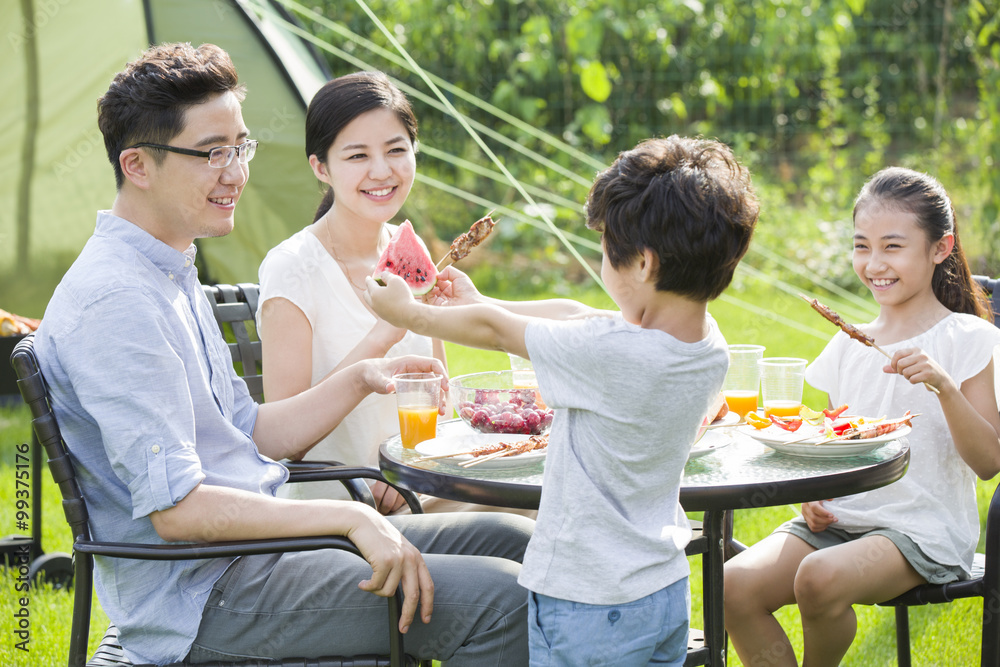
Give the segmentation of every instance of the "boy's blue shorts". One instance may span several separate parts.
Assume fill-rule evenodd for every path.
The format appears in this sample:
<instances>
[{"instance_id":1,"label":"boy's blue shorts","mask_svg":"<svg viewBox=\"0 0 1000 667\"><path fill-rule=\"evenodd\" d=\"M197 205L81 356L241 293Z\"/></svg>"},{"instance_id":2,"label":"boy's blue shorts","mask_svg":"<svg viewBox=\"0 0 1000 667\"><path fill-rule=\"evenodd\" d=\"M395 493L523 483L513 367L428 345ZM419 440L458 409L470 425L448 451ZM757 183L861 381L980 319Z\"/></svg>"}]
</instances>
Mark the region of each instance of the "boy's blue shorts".
<instances>
[{"instance_id":1,"label":"boy's blue shorts","mask_svg":"<svg viewBox=\"0 0 1000 667\"><path fill-rule=\"evenodd\" d=\"M686 658L690 610L690 594L688 578L686 577L652 594L629 603L614 605L594 605L563 600L534 593L529 594L529 650L531 667L577 667L581 665L606 665L620 667L658 665L681 667Z\"/></svg>"}]
</instances>

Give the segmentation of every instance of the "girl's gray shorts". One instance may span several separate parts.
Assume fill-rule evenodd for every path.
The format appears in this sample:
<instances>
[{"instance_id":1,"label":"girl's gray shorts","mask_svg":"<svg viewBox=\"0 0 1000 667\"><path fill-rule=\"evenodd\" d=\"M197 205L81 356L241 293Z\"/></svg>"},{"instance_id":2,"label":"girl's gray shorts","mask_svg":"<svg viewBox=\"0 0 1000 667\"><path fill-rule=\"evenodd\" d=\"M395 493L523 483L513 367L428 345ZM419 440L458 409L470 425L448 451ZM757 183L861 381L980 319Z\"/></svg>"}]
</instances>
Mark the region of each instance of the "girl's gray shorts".
<instances>
[{"instance_id":1,"label":"girl's gray shorts","mask_svg":"<svg viewBox=\"0 0 1000 667\"><path fill-rule=\"evenodd\" d=\"M798 517L782 524L773 532L787 532L798 537L816 549L821 549L838 545L872 535L881 535L889 539L918 574L931 584L940 584L969 578L962 568L956 565L942 565L928 558L912 540L901 532L888 528L878 528L862 532L850 532L831 526L820 532L812 532L803 518Z\"/></svg>"}]
</instances>

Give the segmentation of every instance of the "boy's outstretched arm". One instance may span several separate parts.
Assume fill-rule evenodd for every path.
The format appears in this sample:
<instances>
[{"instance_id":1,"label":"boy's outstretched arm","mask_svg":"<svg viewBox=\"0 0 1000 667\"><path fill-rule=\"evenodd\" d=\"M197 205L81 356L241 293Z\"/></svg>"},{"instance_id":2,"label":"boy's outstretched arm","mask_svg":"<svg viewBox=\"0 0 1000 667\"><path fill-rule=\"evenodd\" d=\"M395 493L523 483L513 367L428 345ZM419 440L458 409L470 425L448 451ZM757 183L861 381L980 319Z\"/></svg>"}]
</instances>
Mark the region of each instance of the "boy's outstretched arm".
<instances>
[{"instance_id":1,"label":"boy's outstretched arm","mask_svg":"<svg viewBox=\"0 0 1000 667\"><path fill-rule=\"evenodd\" d=\"M477 302L447 307L433 306L416 301L406 283L399 277L386 273L381 277L387 286L379 286L372 277L366 278L367 291L364 296L366 303L382 318L395 326L406 328L419 334L477 348L503 351L527 358L524 336L526 327L532 317L515 313L494 304Z\"/></svg>"},{"instance_id":2,"label":"boy's outstretched arm","mask_svg":"<svg viewBox=\"0 0 1000 667\"><path fill-rule=\"evenodd\" d=\"M520 315L550 319L563 320L597 316L613 317L617 311L595 309L572 299L550 299L530 301L506 301L482 295L467 275L453 266L448 266L439 273L436 287L429 302L439 305L469 305L475 303L491 304Z\"/></svg>"}]
</instances>

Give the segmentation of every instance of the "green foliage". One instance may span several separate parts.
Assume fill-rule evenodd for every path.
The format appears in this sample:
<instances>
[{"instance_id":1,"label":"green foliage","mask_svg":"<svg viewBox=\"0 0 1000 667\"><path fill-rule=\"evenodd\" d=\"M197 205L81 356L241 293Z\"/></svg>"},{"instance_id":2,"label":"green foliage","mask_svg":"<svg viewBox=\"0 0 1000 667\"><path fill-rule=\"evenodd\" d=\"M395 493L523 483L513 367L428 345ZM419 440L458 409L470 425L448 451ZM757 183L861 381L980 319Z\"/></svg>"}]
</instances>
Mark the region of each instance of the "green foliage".
<instances>
[{"instance_id":1,"label":"green foliage","mask_svg":"<svg viewBox=\"0 0 1000 667\"><path fill-rule=\"evenodd\" d=\"M452 94L448 96L461 113L515 143L512 147L484 137L517 180L542 192L534 194L557 227L586 237L581 210L593 173L642 139L671 133L712 136L727 142L754 173L763 196L780 214L765 210L764 216L793 226L785 236L812 236L798 220L847 220L852 200L865 179L885 165L901 164L938 175L953 195L975 271L993 273L1000 265L1000 176L993 166L1000 115L1000 44L996 1L790 0L750 3L716 0L640 4L624 0L489 0L482 2L442 0L367 0L369 5L420 66L478 99L547 133L556 143L541 140ZM540 222L540 217L453 120L424 99L415 100L423 144L495 171L498 178L487 178L435 156L422 159L421 172L476 195L477 201L458 201L427 188L416 188L404 214L433 222L432 233L448 241L483 211L479 200L493 201ZM521 224L495 248L501 256L553 262L540 272L555 280L571 259L542 224ZM361 8L362 2L320 0L313 4L327 17L391 52L393 47ZM418 76L303 16L304 24L318 36L427 93ZM821 275L840 285L846 282L840 264L812 255L808 263L834 272ZM356 69L357 65L329 56L335 75ZM518 272L514 278L530 291L538 272ZM782 255L782 244L767 247Z\"/></svg>"}]
</instances>

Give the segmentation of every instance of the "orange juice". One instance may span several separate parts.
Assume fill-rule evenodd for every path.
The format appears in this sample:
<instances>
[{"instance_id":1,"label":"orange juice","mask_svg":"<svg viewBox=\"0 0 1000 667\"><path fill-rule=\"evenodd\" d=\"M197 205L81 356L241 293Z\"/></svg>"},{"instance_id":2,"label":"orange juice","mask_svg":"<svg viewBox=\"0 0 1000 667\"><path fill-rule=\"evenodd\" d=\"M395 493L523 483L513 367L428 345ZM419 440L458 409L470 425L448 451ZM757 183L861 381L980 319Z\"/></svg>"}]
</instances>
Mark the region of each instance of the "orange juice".
<instances>
[{"instance_id":1,"label":"orange juice","mask_svg":"<svg viewBox=\"0 0 1000 667\"><path fill-rule=\"evenodd\" d=\"M724 392L724 397L728 407L732 411L738 414L741 420L744 420L749 412L756 411L758 406L758 392L747 390L728 390Z\"/></svg>"},{"instance_id":2,"label":"orange juice","mask_svg":"<svg viewBox=\"0 0 1000 667\"><path fill-rule=\"evenodd\" d=\"M412 449L420 442L434 438L436 434L436 430L438 411L436 407L418 406L420 407L398 407L398 414L400 427L401 441L404 448Z\"/></svg>"},{"instance_id":3,"label":"orange juice","mask_svg":"<svg viewBox=\"0 0 1000 667\"><path fill-rule=\"evenodd\" d=\"M777 417L797 417L803 404L799 401L781 400L767 401L764 404L764 410L765 416L773 415Z\"/></svg>"}]
</instances>

